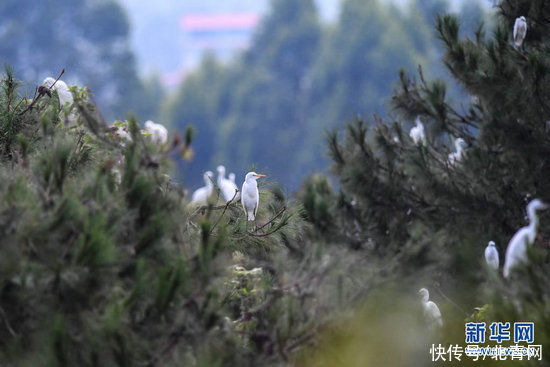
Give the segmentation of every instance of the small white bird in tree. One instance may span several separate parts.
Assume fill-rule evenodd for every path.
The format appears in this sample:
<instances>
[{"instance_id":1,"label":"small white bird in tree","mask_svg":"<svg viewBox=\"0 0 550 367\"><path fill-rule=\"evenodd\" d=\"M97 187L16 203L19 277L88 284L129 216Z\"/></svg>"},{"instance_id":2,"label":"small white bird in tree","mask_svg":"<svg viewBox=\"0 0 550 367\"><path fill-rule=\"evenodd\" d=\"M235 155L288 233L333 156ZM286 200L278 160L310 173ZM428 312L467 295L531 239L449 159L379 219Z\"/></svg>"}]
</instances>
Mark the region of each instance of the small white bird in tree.
<instances>
[{"instance_id":1,"label":"small white bird in tree","mask_svg":"<svg viewBox=\"0 0 550 367\"><path fill-rule=\"evenodd\" d=\"M414 143L418 145L419 144L424 144L426 143L426 139L424 130L424 126L419 117L417 117L415 122L416 126L411 129L409 134Z\"/></svg>"},{"instance_id":2,"label":"small white bird in tree","mask_svg":"<svg viewBox=\"0 0 550 367\"><path fill-rule=\"evenodd\" d=\"M162 145L166 143L168 139L168 132L166 128L161 124L156 123L150 120L147 120L144 125L144 131L150 135L151 141L155 144Z\"/></svg>"},{"instance_id":3,"label":"small white bird in tree","mask_svg":"<svg viewBox=\"0 0 550 367\"><path fill-rule=\"evenodd\" d=\"M510 241L506 251L503 272L504 277L509 277L511 270L520 264L527 262L527 246L532 245L535 241L537 233L539 221L537 211L547 209L548 205L544 203L539 199L533 199L527 206L527 210L529 221L529 225L524 227L517 231Z\"/></svg>"},{"instance_id":4,"label":"small white bird in tree","mask_svg":"<svg viewBox=\"0 0 550 367\"><path fill-rule=\"evenodd\" d=\"M449 154L448 158L451 165L461 161L464 152L464 148L466 145L465 140L461 138L457 138L454 143L456 151Z\"/></svg>"},{"instance_id":5,"label":"small white bird in tree","mask_svg":"<svg viewBox=\"0 0 550 367\"><path fill-rule=\"evenodd\" d=\"M238 193L238 189L235 183L230 180L225 178L225 174L226 170L224 166L222 165L217 167L218 178L217 179L217 184L226 203L227 202L233 199L237 200ZM237 191L237 196L236 194Z\"/></svg>"},{"instance_id":6,"label":"small white bird in tree","mask_svg":"<svg viewBox=\"0 0 550 367\"><path fill-rule=\"evenodd\" d=\"M440 311L438 307L434 302L429 300L429 291L425 288L418 290L421 297L422 307L423 305L424 316L427 322L429 330L432 330L440 328L443 326L442 316Z\"/></svg>"},{"instance_id":7,"label":"small white bird in tree","mask_svg":"<svg viewBox=\"0 0 550 367\"><path fill-rule=\"evenodd\" d=\"M527 25L526 18L523 16L518 17L520 18L516 18L514 25L513 33L514 41L516 48L520 48L526 36L527 29Z\"/></svg>"},{"instance_id":8,"label":"small white bird in tree","mask_svg":"<svg viewBox=\"0 0 550 367\"><path fill-rule=\"evenodd\" d=\"M208 202L208 198L212 195L214 187L213 183L214 175L211 171L206 171L203 176L205 186L198 189L192 194L192 198L191 203L199 205L206 205Z\"/></svg>"},{"instance_id":9,"label":"small white bird in tree","mask_svg":"<svg viewBox=\"0 0 550 367\"><path fill-rule=\"evenodd\" d=\"M74 102L73 96L67 85L64 81L55 79L50 77L48 77L43 81L43 85L53 91L56 91L59 97L60 106L64 106L66 103L71 104Z\"/></svg>"},{"instance_id":10,"label":"small white bird in tree","mask_svg":"<svg viewBox=\"0 0 550 367\"><path fill-rule=\"evenodd\" d=\"M498 270L499 266L499 254L494 241L489 241L488 245L485 250L485 258L487 265L491 268L495 270Z\"/></svg>"},{"instance_id":11,"label":"small white bird in tree","mask_svg":"<svg viewBox=\"0 0 550 367\"><path fill-rule=\"evenodd\" d=\"M259 193L257 183L257 179L264 177L267 175L259 174L254 172L250 172L246 174L244 184L243 182L241 193L241 200L244 211L248 221L254 221L255 219L259 204Z\"/></svg>"}]
</instances>

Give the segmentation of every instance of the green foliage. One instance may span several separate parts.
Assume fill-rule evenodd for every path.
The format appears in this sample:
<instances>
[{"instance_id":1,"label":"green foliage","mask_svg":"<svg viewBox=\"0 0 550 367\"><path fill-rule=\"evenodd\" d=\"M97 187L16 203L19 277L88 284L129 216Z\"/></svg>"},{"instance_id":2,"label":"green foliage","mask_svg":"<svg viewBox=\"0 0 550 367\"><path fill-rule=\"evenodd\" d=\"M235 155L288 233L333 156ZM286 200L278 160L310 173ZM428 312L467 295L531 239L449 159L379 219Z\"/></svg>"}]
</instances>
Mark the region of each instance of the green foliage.
<instances>
[{"instance_id":1,"label":"green foliage","mask_svg":"<svg viewBox=\"0 0 550 367\"><path fill-rule=\"evenodd\" d=\"M22 75L26 83L34 84L40 82L46 77L56 74L63 69L67 69L66 80L72 84L78 81L83 82L93 91L96 99L109 119L123 116L127 112L132 110L140 116L146 118L153 118L156 114L162 94L157 80L142 82L138 78L134 56L129 46L129 36L130 26L124 10L116 1L70 0L53 0L48 2L33 0L4 0L0 6L0 23L5 26L0 34L0 61L14 66L18 75Z\"/></svg>"},{"instance_id":2,"label":"green foliage","mask_svg":"<svg viewBox=\"0 0 550 367\"><path fill-rule=\"evenodd\" d=\"M190 128L183 139L175 139L172 145L156 146L141 132L135 119L115 122L115 127L105 127L95 106L89 103L84 90L73 88L75 103L60 110L56 94L38 93L31 102L21 97L9 69L0 83L1 126L8 126L1 141L0 178L4 184L0 189L0 227L2 234L0 265L0 365L37 366L121 366L198 364L208 365L277 364L310 338L298 339L316 328L311 307L312 280L320 278L313 258L305 264L305 256L313 256L314 247L295 249L306 229L300 204L288 202L277 186L261 186L261 204L255 222L247 222L239 202L195 208L189 204L184 190L165 174L172 168L169 157L173 150L189 150L194 134ZM127 131L132 139L114 133L119 128Z\"/></svg>"},{"instance_id":3,"label":"green foliage","mask_svg":"<svg viewBox=\"0 0 550 367\"><path fill-rule=\"evenodd\" d=\"M196 126L200 143L196 145L196 154L192 164L183 168L184 179L194 185L199 184L206 168L224 164L236 172L244 172L253 164L264 167L288 187L297 188L301 179L315 169L325 167L323 139L324 129L355 116L369 112L384 113L385 102L392 90L391 81L395 79L395 70L401 66L411 70L419 63L431 63L435 48L426 17L416 12L405 12L377 1L366 1L349 0L342 3L342 14L335 25L323 25L320 21L313 1L273 0L269 15L263 19L249 49L235 62L223 67L210 55L205 56L199 69L186 79L165 110L166 120L178 127L189 124ZM431 12L430 23L435 18Z\"/></svg>"},{"instance_id":4,"label":"green foliage","mask_svg":"<svg viewBox=\"0 0 550 367\"><path fill-rule=\"evenodd\" d=\"M529 262L515 269L509 280L486 266L483 251L489 240L494 240L498 246L502 265L507 244L517 230L525 224L525 205L534 198L550 201L548 118L548 39L545 18L550 12L548 4L542 1L528 2L508 0L501 2L495 32L487 38L481 27L469 37L462 30L461 21L454 15L438 15L436 29L445 47L443 62L460 85L472 97L458 108L450 101L446 83L440 80L429 81L420 67L415 78L405 71L400 72L400 83L392 96L393 117L385 120L375 115L371 124L359 119L347 125L344 132L334 131L328 137L333 172L338 179L340 191L324 198L335 224L329 238L331 242L342 242L364 254L372 271L371 281L391 284L392 291L382 296L380 302L393 297L396 303L406 302L419 288L426 287L442 311L444 326L440 334L409 350L404 345L396 354L406 354L421 365L429 363L429 342L464 345L464 320L512 322L523 320L533 321L537 327L537 344L548 340L548 262L547 240L550 235L547 213L541 213L541 224L535 244L528 249ZM366 351L377 345L377 338L370 337L360 330L347 333L329 336L311 365L321 365L327 359L349 360L349 365L402 365L401 361L377 362L369 355L353 349L358 339ZM511 32L515 17L527 15L532 37L521 50L514 49ZM407 133L417 118L425 125L426 144L415 144ZM468 143L461 160L453 163L449 159L455 139L460 137ZM307 209L312 206L314 184L307 180L303 187L302 199ZM370 305L380 294L369 288L364 293L365 303ZM325 226L313 218L312 222L319 231L326 231ZM351 323L363 320L359 311ZM415 353L424 353L426 358L414 359ZM343 348L329 348L335 343ZM397 325L390 321L387 328Z\"/></svg>"}]
</instances>

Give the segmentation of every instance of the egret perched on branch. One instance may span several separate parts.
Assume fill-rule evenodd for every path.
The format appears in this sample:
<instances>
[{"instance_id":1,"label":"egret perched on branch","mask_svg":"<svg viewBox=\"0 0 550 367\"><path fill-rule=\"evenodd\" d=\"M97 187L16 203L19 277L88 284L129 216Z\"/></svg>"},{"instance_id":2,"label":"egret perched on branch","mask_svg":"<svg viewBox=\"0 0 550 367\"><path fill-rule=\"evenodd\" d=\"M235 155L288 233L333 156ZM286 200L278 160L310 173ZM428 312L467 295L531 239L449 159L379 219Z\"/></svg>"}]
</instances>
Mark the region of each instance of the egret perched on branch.
<instances>
[{"instance_id":1,"label":"egret perched on branch","mask_svg":"<svg viewBox=\"0 0 550 367\"><path fill-rule=\"evenodd\" d=\"M526 19L523 15L515 20L513 32L514 42L514 43L517 49L521 47L526 35L527 29L527 24Z\"/></svg>"},{"instance_id":2,"label":"egret perched on branch","mask_svg":"<svg viewBox=\"0 0 550 367\"><path fill-rule=\"evenodd\" d=\"M54 79L55 78L47 77L43 82L44 86L53 90L57 91L59 97L59 101L62 107L66 103L72 104L74 101L73 96L67 85L64 81Z\"/></svg>"},{"instance_id":3,"label":"egret perched on branch","mask_svg":"<svg viewBox=\"0 0 550 367\"><path fill-rule=\"evenodd\" d=\"M499 255L495 245L495 241L489 241L488 245L485 250L485 256L486 262L490 268L495 269L493 270L498 270L499 266Z\"/></svg>"},{"instance_id":4,"label":"egret perched on branch","mask_svg":"<svg viewBox=\"0 0 550 367\"><path fill-rule=\"evenodd\" d=\"M214 174L210 171L206 171L203 176L205 186L198 189L192 194L192 198L191 202L195 204L202 205L207 204L208 198L212 195L214 186L213 187Z\"/></svg>"},{"instance_id":5,"label":"egret perched on branch","mask_svg":"<svg viewBox=\"0 0 550 367\"><path fill-rule=\"evenodd\" d=\"M162 145L166 143L168 139L168 132L166 128L162 125L154 122L150 120L145 122L144 127L145 132L150 134L151 141L155 144Z\"/></svg>"},{"instance_id":6,"label":"egret perched on branch","mask_svg":"<svg viewBox=\"0 0 550 367\"><path fill-rule=\"evenodd\" d=\"M535 241L537 233L539 221L537 211L547 209L548 205L543 203L540 199L533 199L527 206L527 210L529 221L529 225L524 227L517 231L510 241L506 251L503 272L504 277L508 277L512 269L521 263L525 263L527 260L527 246L532 245Z\"/></svg>"},{"instance_id":7,"label":"egret perched on branch","mask_svg":"<svg viewBox=\"0 0 550 367\"><path fill-rule=\"evenodd\" d=\"M428 328L432 330L443 326L442 316L440 311L438 307L434 302L429 300L429 291L425 288L419 289L419 292L424 312L424 316L428 324Z\"/></svg>"},{"instance_id":8,"label":"egret perched on branch","mask_svg":"<svg viewBox=\"0 0 550 367\"><path fill-rule=\"evenodd\" d=\"M415 122L416 126L411 129L410 132L410 136L414 143L417 144L424 144L426 143L426 139L424 131L424 126L419 117L417 117Z\"/></svg>"},{"instance_id":9,"label":"egret perched on branch","mask_svg":"<svg viewBox=\"0 0 550 367\"><path fill-rule=\"evenodd\" d=\"M448 157L450 164L453 164L460 161L462 158L463 152L463 148L466 144L463 138L457 138L454 143L456 151L452 153L450 153Z\"/></svg>"},{"instance_id":10,"label":"egret perched on branch","mask_svg":"<svg viewBox=\"0 0 550 367\"><path fill-rule=\"evenodd\" d=\"M244 184L243 182L241 193L241 200L243 208L247 217L247 221L254 221L258 209L259 201L259 193L257 183L258 178L266 177L266 175L260 174L254 172L250 172L246 174Z\"/></svg>"},{"instance_id":11,"label":"egret perched on branch","mask_svg":"<svg viewBox=\"0 0 550 367\"><path fill-rule=\"evenodd\" d=\"M234 197L237 201L237 197L236 193L238 189L235 183L225 178L225 174L226 170L224 166L221 165L217 167L218 178L217 179L217 184L226 202L231 201Z\"/></svg>"}]
</instances>

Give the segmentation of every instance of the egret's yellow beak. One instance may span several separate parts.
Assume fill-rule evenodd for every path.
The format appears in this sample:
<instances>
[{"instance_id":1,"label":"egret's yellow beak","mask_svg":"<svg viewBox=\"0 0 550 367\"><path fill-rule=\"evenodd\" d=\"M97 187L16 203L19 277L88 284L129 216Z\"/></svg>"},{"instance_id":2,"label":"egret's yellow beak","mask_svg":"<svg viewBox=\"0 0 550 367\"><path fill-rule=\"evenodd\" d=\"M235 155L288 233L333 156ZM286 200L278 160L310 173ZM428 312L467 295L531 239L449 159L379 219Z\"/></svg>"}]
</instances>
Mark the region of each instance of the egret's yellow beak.
<instances>
[{"instance_id":1,"label":"egret's yellow beak","mask_svg":"<svg viewBox=\"0 0 550 367\"><path fill-rule=\"evenodd\" d=\"M257 174L253 176L260 178L265 177L268 177L266 175L262 174Z\"/></svg>"}]
</instances>

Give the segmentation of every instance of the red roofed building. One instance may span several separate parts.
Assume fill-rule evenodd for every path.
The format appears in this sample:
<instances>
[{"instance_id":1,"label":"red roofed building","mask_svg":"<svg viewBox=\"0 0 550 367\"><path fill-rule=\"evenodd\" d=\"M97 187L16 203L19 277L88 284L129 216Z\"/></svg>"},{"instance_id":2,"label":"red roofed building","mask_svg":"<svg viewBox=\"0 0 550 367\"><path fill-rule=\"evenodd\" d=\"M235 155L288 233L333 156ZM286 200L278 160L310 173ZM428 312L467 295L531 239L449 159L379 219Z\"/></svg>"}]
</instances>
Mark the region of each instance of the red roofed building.
<instances>
[{"instance_id":1,"label":"red roofed building","mask_svg":"<svg viewBox=\"0 0 550 367\"><path fill-rule=\"evenodd\" d=\"M247 13L241 13L239 14L193 14L185 15L180 18L180 24L184 32L194 33L195 32L211 32L222 31L222 32L235 30L240 31L245 31L249 32L254 29L261 18L257 14Z\"/></svg>"},{"instance_id":2,"label":"red roofed building","mask_svg":"<svg viewBox=\"0 0 550 367\"><path fill-rule=\"evenodd\" d=\"M257 13L193 13L180 16L178 22L183 35L181 46L183 51L182 60L182 71L163 74L163 84L170 87L178 85L185 76L186 72L194 69L200 62L205 51L213 52L221 60L228 60L239 51L248 48L253 33L261 19L261 15Z\"/></svg>"},{"instance_id":3,"label":"red roofed building","mask_svg":"<svg viewBox=\"0 0 550 367\"><path fill-rule=\"evenodd\" d=\"M228 53L248 46L253 31L259 22L261 17L257 14L249 13L230 13L228 14L191 14L183 15L180 19L180 26L184 33L186 38L186 46L193 51L198 51L211 50L223 57Z\"/></svg>"}]
</instances>

